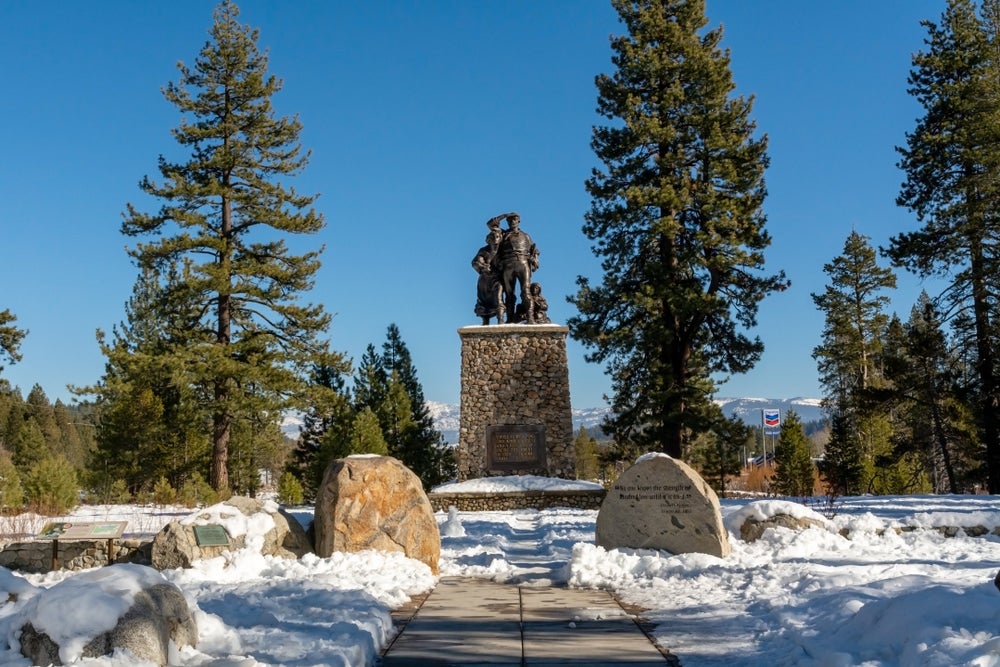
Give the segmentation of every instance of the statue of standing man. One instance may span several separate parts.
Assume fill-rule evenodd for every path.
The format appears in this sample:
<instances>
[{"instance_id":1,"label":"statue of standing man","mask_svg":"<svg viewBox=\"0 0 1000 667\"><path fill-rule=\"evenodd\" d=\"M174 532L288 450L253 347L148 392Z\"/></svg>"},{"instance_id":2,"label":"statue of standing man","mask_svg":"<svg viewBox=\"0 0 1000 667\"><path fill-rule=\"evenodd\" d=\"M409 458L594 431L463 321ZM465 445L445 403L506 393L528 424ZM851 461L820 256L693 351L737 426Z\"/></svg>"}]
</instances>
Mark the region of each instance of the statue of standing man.
<instances>
[{"instance_id":1,"label":"statue of standing man","mask_svg":"<svg viewBox=\"0 0 1000 667\"><path fill-rule=\"evenodd\" d=\"M533 323L531 303L532 298L530 290L532 272L539 268L539 251L529 235L520 229L520 216L516 213L509 213L504 216L507 223L494 260L500 276L503 291L504 305L507 323L517 322L517 297L519 292L522 309L526 316L527 323Z\"/></svg>"}]
</instances>

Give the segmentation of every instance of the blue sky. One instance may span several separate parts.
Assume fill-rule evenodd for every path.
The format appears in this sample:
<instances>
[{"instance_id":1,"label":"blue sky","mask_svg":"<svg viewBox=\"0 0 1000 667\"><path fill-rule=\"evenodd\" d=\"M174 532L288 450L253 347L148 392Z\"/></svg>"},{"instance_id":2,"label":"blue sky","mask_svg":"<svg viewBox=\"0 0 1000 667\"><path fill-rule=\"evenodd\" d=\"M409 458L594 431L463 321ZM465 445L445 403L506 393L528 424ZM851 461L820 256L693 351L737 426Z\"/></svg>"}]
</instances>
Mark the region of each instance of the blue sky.
<instances>
[{"instance_id":1,"label":"blue sky","mask_svg":"<svg viewBox=\"0 0 1000 667\"><path fill-rule=\"evenodd\" d=\"M390 322L399 325L429 400L459 401L460 326L479 323L473 312L476 276L470 265L492 215L516 210L541 251L540 281L554 321L563 324L575 311L564 297L574 292L578 273L600 280L599 266L580 228L590 201L583 184L597 161L589 147L596 106L595 74L612 71L608 38L623 29L609 3L599 0L242 1L242 21L260 29L259 44L270 52L270 70L285 82L274 102L278 115L299 115L312 162L293 183L300 192L321 194L316 206L326 217L326 230L290 244L301 251L324 243L323 265L309 298L332 312L331 346L358 360L369 341L380 347ZM161 95L162 86L177 79L176 62L193 63L211 24L215 1L60 3L0 1L0 57L6 79L0 122L0 309L9 308L29 332L22 346L23 360L1 374L25 393L38 382L51 399L71 400L65 385L94 383L105 369L94 335L120 322L136 275L118 228L127 202L149 212L159 207L136 187L143 175L157 176L157 156L183 157L169 133L181 116ZM811 351L818 344L823 322L809 295L825 287L823 265L839 254L852 228L884 246L891 235L916 227L915 217L893 203L903 178L895 151L922 112L906 91L911 54L923 46L921 19L939 20L944 0L841 0L837 2L707 0L710 25L723 24L738 93L756 96L753 116L770 141L765 210L774 242L767 255L769 270L785 270L793 286L763 302L757 330L767 349L756 369L719 387L719 396L784 398L821 395ZM584 362L584 349L572 340L568 346L573 407L596 407L611 387L601 367ZM922 285L903 273L892 305L905 319Z\"/></svg>"}]
</instances>

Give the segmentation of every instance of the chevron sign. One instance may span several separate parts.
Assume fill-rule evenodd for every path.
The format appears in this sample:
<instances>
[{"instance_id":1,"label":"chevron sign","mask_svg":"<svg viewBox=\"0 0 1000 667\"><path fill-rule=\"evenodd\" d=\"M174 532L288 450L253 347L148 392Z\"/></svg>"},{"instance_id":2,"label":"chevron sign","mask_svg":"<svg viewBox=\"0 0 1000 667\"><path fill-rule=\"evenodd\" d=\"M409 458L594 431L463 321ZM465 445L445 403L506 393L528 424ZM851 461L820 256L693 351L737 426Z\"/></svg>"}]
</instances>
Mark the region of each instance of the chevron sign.
<instances>
[{"instance_id":1,"label":"chevron sign","mask_svg":"<svg viewBox=\"0 0 1000 667\"><path fill-rule=\"evenodd\" d=\"M776 409L765 409L763 412L763 422L765 430L776 430L780 428L780 411Z\"/></svg>"}]
</instances>

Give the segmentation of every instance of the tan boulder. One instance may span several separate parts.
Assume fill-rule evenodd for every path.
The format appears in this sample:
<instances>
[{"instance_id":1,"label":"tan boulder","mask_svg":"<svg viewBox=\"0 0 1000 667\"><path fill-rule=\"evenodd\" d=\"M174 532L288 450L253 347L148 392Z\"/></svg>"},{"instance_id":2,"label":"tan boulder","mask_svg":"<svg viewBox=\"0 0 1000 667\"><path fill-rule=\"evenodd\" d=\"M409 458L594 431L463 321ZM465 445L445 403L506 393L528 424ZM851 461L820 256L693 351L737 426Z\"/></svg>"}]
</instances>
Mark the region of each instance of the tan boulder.
<instances>
[{"instance_id":1,"label":"tan boulder","mask_svg":"<svg viewBox=\"0 0 1000 667\"><path fill-rule=\"evenodd\" d=\"M333 461L326 470L316 498L314 522L316 555L328 558L334 551L353 552L367 550L396 551L427 564L437 575L441 543L437 521L419 478L398 460L391 457L371 455L359 455Z\"/></svg>"},{"instance_id":2,"label":"tan boulder","mask_svg":"<svg viewBox=\"0 0 1000 667\"><path fill-rule=\"evenodd\" d=\"M768 528L780 527L799 531L814 527L826 530L825 524L818 520L807 517L797 517L787 514L779 513L762 520L752 517L747 518L740 528L740 536L743 541L750 543L759 539Z\"/></svg>"},{"instance_id":3,"label":"tan boulder","mask_svg":"<svg viewBox=\"0 0 1000 667\"><path fill-rule=\"evenodd\" d=\"M659 549L675 554L697 552L725 558L731 551L727 531L723 525L717 495L698 473L681 461L662 455L645 455L619 477L607 494L598 513L596 528L596 544L607 549L626 548Z\"/></svg>"}]
</instances>

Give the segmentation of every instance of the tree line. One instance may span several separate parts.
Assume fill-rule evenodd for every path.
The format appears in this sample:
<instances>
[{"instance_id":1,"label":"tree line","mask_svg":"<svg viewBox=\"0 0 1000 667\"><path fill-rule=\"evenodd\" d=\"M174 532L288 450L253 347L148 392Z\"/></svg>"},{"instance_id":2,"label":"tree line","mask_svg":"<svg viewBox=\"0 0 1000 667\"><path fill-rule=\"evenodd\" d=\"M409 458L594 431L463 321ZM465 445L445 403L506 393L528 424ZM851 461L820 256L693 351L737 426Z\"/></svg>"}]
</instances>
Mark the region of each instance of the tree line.
<instances>
[{"instance_id":1,"label":"tree line","mask_svg":"<svg viewBox=\"0 0 1000 667\"><path fill-rule=\"evenodd\" d=\"M169 397L148 386L112 398L66 404L59 400L50 402L41 386L35 385L26 397L0 379L0 511L15 512L26 506L56 514L76 505L81 488L88 503L145 502L201 504L224 497L205 479L211 455L209 415L169 404ZM325 468L333 459L364 452L396 456L415 472L428 488L455 477L454 453L435 428L410 354L396 324L389 325L381 354L370 344L354 374L346 361L338 367L315 366L310 381L324 398L304 414L300 434L284 435L272 413L259 415L257 425L238 422L230 464L231 492L254 495L268 479L278 481L283 499L295 503L313 499Z\"/></svg>"}]
</instances>

